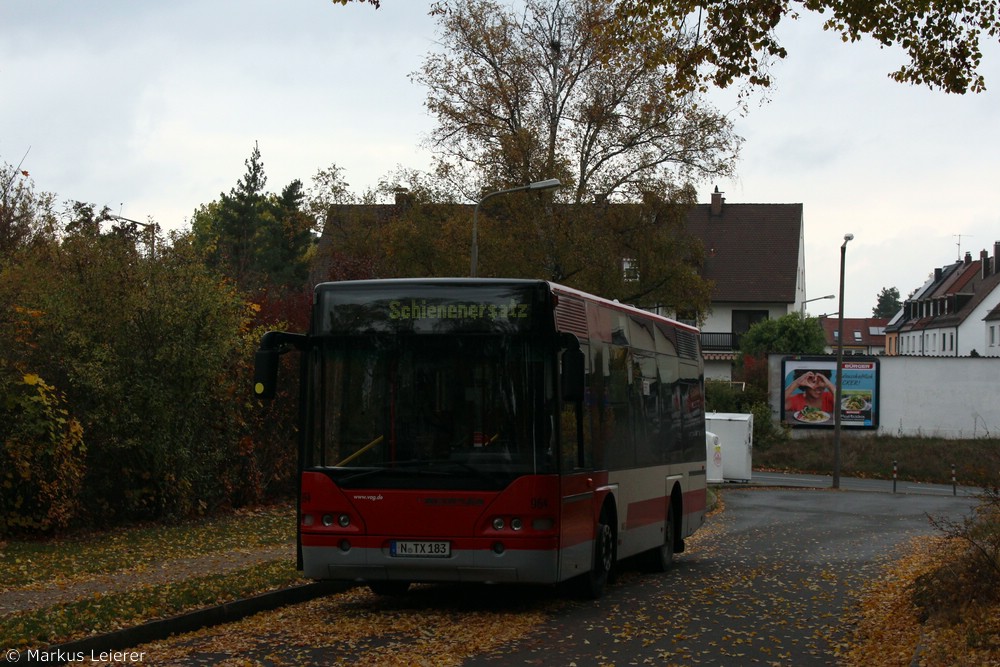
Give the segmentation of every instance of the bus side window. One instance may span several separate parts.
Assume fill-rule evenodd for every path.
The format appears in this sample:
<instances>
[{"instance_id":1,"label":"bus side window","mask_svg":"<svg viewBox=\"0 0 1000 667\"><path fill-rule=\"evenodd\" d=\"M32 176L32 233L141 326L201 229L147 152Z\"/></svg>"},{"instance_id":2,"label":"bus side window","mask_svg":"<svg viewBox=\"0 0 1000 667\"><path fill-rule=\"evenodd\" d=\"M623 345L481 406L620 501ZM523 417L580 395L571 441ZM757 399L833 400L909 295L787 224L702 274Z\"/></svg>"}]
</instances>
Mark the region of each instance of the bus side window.
<instances>
[{"instance_id":1,"label":"bus side window","mask_svg":"<svg viewBox=\"0 0 1000 667\"><path fill-rule=\"evenodd\" d=\"M585 368L585 356L580 347L565 349L562 354L561 373L561 388L563 400L567 402L577 403L583 400L584 394Z\"/></svg>"}]
</instances>

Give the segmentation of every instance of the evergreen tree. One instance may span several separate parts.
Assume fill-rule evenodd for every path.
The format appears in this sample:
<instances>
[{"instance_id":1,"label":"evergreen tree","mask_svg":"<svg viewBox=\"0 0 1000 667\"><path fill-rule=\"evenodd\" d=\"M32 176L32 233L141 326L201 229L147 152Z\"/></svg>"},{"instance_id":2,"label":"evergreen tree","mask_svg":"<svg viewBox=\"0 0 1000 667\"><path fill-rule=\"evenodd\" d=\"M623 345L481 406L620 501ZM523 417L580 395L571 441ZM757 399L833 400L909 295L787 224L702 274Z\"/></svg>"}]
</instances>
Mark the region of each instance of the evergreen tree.
<instances>
[{"instance_id":1,"label":"evergreen tree","mask_svg":"<svg viewBox=\"0 0 1000 667\"><path fill-rule=\"evenodd\" d=\"M301 181L295 180L283 189L279 196L265 192L266 178L259 148L256 142L251 156L246 162L247 170L228 194L222 193L218 201L199 207L192 218L192 244L201 251L207 264L233 280L241 290L250 291L265 288L296 288L303 285L308 275L308 259L313 244L312 229L315 223L307 210L306 195Z\"/></svg>"},{"instance_id":2,"label":"evergreen tree","mask_svg":"<svg viewBox=\"0 0 1000 667\"><path fill-rule=\"evenodd\" d=\"M251 156L246 162L247 172L228 195L221 195L217 221L219 237L217 249L218 259L238 286L248 288L254 278L253 242L258 235L258 230L262 225L266 199L264 191L266 180L259 148L256 142Z\"/></svg>"},{"instance_id":3,"label":"evergreen tree","mask_svg":"<svg viewBox=\"0 0 1000 667\"><path fill-rule=\"evenodd\" d=\"M901 309L900 294L896 287L889 288L883 287L878 296L877 304L873 309L872 313L874 318L890 319Z\"/></svg>"}]
</instances>

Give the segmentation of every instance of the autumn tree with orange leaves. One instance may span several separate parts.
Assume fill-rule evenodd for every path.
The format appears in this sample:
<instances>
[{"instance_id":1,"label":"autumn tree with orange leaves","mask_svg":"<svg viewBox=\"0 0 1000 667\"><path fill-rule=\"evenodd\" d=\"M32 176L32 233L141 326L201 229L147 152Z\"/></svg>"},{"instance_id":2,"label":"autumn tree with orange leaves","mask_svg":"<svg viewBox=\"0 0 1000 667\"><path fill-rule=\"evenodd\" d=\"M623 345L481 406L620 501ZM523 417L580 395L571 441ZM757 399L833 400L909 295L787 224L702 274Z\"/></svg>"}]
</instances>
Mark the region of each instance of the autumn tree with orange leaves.
<instances>
[{"instance_id":1,"label":"autumn tree with orange leaves","mask_svg":"<svg viewBox=\"0 0 1000 667\"><path fill-rule=\"evenodd\" d=\"M838 34L845 43L873 38L882 48L902 49L909 60L888 76L901 83L923 85L950 93L983 92L987 84L981 71L984 43L1000 38L1000 2L996 0L947 0L934 2L827 0L605 0L614 15L605 27L625 49L658 41L666 35L697 33L698 38L688 50L660 52L661 60L678 65L678 89L693 89L706 84L727 87L737 82L766 87L771 84L770 65L788 55L777 36L777 27L808 12L825 15L824 29ZM332 0L341 6L356 1L380 7L379 0Z\"/></svg>"},{"instance_id":2,"label":"autumn tree with orange leaves","mask_svg":"<svg viewBox=\"0 0 1000 667\"><path fill-rule=\"evenodd\" d=\"M597 28L612 17L602 0L528 0L519 11L496 0L442 1L431 5L439 27L439 48L429 53L413 79L428 89L426 106L438 121L430 139L436 174L460 199L475 203L485 194L556 177L563 185L557 192L521 193L491 200L480 212L482 275L513 275L551 279L633 303L700 310L707 304L707 291L698 276L699 250L686 237L682 220L694 197L691 183L709 175L731 175L740 141L733 133L731 123L694 94L675 96L670 87L674 75L669 66L654 63L644 49L617 50ZM454 243L450 252L468 261L468 240Z\"/></svg>"}]
</instances>

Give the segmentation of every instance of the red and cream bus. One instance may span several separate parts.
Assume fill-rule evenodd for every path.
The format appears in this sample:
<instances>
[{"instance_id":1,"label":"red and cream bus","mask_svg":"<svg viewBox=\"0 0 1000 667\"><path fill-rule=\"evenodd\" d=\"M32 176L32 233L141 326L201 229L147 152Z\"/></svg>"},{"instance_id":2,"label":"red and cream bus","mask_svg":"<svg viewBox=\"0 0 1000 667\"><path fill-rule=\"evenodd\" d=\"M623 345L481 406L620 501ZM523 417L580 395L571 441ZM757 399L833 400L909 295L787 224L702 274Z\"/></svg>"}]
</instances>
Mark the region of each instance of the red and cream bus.
<instances>
[{"instance_id":1,"label":"red and cream bus","mask_svg":"<svg viewBox=\"0 0 1000 667\"><path fill-rule=\"evenodd\" d=\"M412 582L505 582L553 584L577 578L586 594L599 597L617 560L640 554L654 570L665 570L704 519L706 504L706 461L702 365L698 330L675 321L549 282L506 279L402 279L326 283L316 286L309 334L270 332L263 337L256 361L255 393L264 399L274 395L279 353L294 349L301 353L299 543L301 568L308 579L362 581L378 593L402 594Z\"/></svg>"}]
</instances>

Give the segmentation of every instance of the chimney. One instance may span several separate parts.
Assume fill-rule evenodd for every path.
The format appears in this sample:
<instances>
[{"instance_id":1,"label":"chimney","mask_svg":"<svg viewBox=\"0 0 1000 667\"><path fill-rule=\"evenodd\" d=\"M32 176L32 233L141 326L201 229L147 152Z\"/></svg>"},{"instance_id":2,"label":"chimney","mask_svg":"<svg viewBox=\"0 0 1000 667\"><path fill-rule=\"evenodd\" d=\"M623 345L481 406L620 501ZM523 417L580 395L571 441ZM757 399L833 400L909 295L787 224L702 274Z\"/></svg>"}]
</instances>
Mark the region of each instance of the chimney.
<instances>
[{"instance_id":1,"label":"chimney","mask_svg":"<svg viewBox=\"0 0 1000 667\"><path fill-rule=\"evenodd\" d=\"M412 197L407 188L398 188L394 190L395 200L395 205L401 207L410 205L412 202Z\"/></svg>"},{"instance_id":2,"label":"chimney","mask_svg":"<svg viewBox=\"0 0 1000 667\"><path fill-rule=\"evenodd\" d=\"M981 278L983 279L987 278L990 274L990 262L989 255L987 250L983 249L980 253L981 271Z\"/></svg>"},{"instance_id":3,"label":"chimney","mask_svg":"<svg viewBox=\"0 0 1000 667\"><path fill-rule=\"evenodd\" d=\"M964 258L964 265L968 266L969 265L971 264L972 260L971 252L967 251Z\"/></svg>"},{"instance_id":4,"label":"chimney","mask_svg":"<svg viewBox=\"0 0 1000 667\"><path fill-rule=\"evenodd\" d=\"M713 194L712 192L710 211L712 217L716 217L721 216L724 198L716 185Z\"/></svg>"},{"instance_id":5,"label":"chimney","mask_svg":"<svg viewBox=\"0 0 1000 667\"><path fill-rule=\"evenodd\" d=\"M943 275L943 268L937 266L934 270L934 281L939 283Z\"/></svg>"},{"instance_id":6,"label":"chimney","mask_svg":"<svg viewBox=\"0 0 1000 667\"><path fill-rule=\"evenodd\" d=\"M1000 272L1000 241L995 241L994 246L994 252L992 260L992 270L994 274Z\"/></svg>"}]
</instances>

